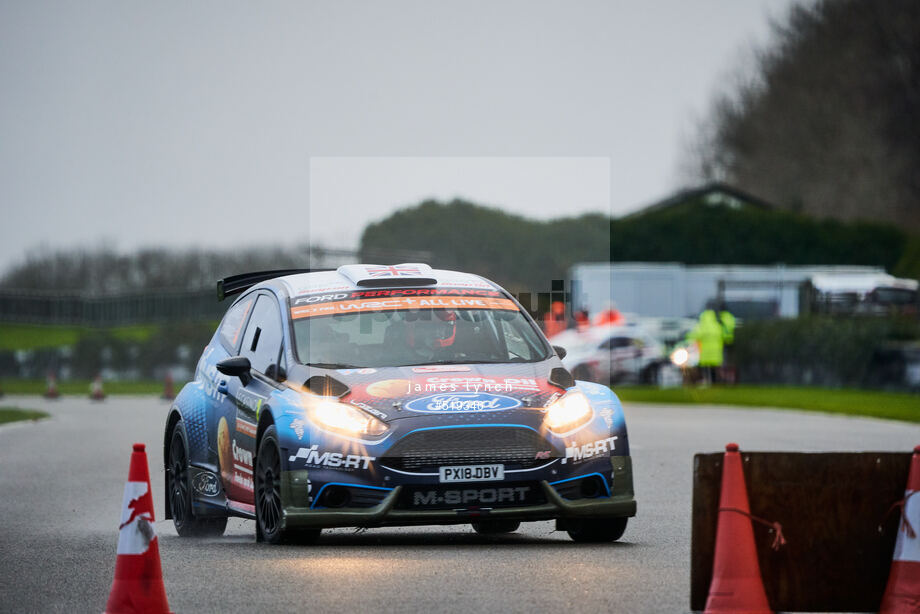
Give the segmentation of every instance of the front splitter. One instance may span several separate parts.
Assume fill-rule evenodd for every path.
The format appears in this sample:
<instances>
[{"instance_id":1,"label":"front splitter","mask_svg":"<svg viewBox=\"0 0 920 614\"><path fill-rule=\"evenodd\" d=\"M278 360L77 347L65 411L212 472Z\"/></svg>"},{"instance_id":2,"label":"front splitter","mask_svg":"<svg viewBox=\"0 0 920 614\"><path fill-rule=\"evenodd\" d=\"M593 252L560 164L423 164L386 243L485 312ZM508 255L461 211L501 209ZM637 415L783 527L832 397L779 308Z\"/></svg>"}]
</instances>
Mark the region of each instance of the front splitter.
<instances>
[{"instance_id":1,"label":"front splitter","mask_svg":"<svg viewBox=\"0 0 920 614\"><path fill-rule=\"evenodd\" d=\"M566 518L610 518L635 516L637 507L632 493L599 498L571 500L563 499L546 480L539 482L546 499L544 504L486 509L447 509L425 510L401 509L396 507L402 487L396 486L379 505L368 508L311 509L304 507L286 506L283 511L282 526L288 528L377 527L434 524L463 524L486 518L532 521Z\"/></svg>"}]
</instances>

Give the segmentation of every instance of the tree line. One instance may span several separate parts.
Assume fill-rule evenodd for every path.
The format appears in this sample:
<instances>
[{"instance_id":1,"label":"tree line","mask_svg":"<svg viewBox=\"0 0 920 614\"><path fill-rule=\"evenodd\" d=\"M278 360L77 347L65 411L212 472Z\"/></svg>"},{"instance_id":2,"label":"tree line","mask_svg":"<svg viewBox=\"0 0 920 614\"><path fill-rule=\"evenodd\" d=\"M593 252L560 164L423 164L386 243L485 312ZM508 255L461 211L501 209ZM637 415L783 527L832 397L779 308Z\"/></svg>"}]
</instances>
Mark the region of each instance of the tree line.
<instances>
[{"instance_id":1,"label":"tree line","mask_svg":"<svg viewBox=\"0 0 920 614\"><path fill-rule=\"evenodd\" d=\"M820 0L794 5L786 16L773 24L773 42L756 52L754 62L739 68L735 78L716 99L688 149L684 165L693 181L723 180L789 210L820 218L885 221L920 233L920 9L917 0Z\"/></svg>"},{"instance_id":2,"label":"tree line","mask_svg":"<svg viewBox=\"0 0 920 614\"><path fill-rule=\"evenodd\" d=\"M431 251L435 265L476 272L518 291L547 291L552 280L566 278L569 268L576 263L608 261L679 262L690 264L793 265L832 264L880 266L896 274L920 278L920 254L915 237L894 226L878 223L819 220L793 212L708 205L695 198L673 206L615 219L597 213L545 221L533 220L460 200L444 203L429 201L399 211L365 229L361 241L361 251L392 244Z\"/></svg>"},{"instance_id":3,"label":"tree line","mask_svg":"<svg viewBox=\"0 0 920 614\"><path fill-rule=\"evenodd\" d=\"M676 205L615 219L599 213L541 221L460 200L444 203L430 200L401 210L365 228L355 260L386 265L403 261L409 250L423 255L432 266L479 273L517 292L549 292L553 280L565 279L571 266L581 262L628 261L758 265L785 264L836 264L880 266L897 275L920 278L920 241L900 228L887 224L816 219L794 212L746 207L735 209L690 199ZM176 250L158 249L119 254L107 249L49 252L32 256L0 279L0 288L98 294L166 289L211 290L217 278L246 271L310 266L309 249L250 249L229 251Z\"/></svg>"}]
</instances>

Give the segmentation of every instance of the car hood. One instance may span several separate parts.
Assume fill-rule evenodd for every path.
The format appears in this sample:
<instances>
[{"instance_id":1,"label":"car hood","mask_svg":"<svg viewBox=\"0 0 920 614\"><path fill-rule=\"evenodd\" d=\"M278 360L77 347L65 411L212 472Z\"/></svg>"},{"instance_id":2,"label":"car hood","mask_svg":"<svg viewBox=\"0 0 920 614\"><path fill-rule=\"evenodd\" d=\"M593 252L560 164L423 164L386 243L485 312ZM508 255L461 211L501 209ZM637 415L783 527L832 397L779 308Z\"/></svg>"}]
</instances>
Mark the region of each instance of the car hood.
<instances>
[{"instance_id":1,"label":"car hood","mask_svg":"<svg viewBox=\"0 0 920 614\"><path fill-rule=\"evenodd\" d=\"M340 399L364 409L387 422L403 419L426 418L445 424L513 419L517 413L533 414L534 410L542 408L566 391L551 374L552 370L562 366L557 357L535 363L520 363L410 366L400 367L328 370L321 373L348 386L349 391Z\"/></svg>"}]
</instances>

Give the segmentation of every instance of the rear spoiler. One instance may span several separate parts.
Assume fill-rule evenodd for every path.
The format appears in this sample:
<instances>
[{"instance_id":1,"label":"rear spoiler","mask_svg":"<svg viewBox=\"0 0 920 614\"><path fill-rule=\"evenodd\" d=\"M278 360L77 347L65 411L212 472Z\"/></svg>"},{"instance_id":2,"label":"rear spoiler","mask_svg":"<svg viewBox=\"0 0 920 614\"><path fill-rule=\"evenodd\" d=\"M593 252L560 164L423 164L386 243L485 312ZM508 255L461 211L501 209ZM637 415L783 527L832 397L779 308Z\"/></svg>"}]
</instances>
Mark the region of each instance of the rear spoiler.
<instances>
[{"instance_id":1,"label":"rear spoiler","mask_svg":"<svg viewBox=\"0 0 920 614\"><path fill-rule=\"evenodd\" d=\"M282 270L273 270L247 273L236 275L226 277L217 281L217 295L218 301L222 301L225 297L240 293L261 282L278 277L289 275L316 272L325 270L327 269L284 269Z\"/></svg>"}]
</instances>

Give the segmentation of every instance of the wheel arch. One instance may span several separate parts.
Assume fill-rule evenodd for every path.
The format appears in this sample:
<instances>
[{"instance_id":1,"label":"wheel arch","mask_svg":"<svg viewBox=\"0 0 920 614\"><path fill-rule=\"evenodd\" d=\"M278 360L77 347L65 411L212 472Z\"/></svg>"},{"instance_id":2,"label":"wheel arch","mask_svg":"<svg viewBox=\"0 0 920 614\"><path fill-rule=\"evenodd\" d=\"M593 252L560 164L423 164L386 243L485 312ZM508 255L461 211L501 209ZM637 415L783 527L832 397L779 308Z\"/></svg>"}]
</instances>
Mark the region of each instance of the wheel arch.
<instances>
[{"instance_id":1,"label":"wheel arch","mask_svg":"<svg viewBox=\"0 0 920 614\"><path fill-rule=\"evenodd\" d=\"M258 452L258 448L260 444L263 433L268 427L274 425L275 423L274 417L270 405L263 408L259 419L256 436L256 455Z\"/></svg>"},{"instance_id":2,"label":"wheel arch","mask_svg":"<svg viewBox=\"0 0 920 614\"><path fill-rule=\"evenodd\" d=\"M183 419L179 408L174 406L171 409L167 418L166 426L164 431L163 450L163 464L164 468L168 467L168 457L171 435L176 423Z\"/></svg>"}]
</instances>

